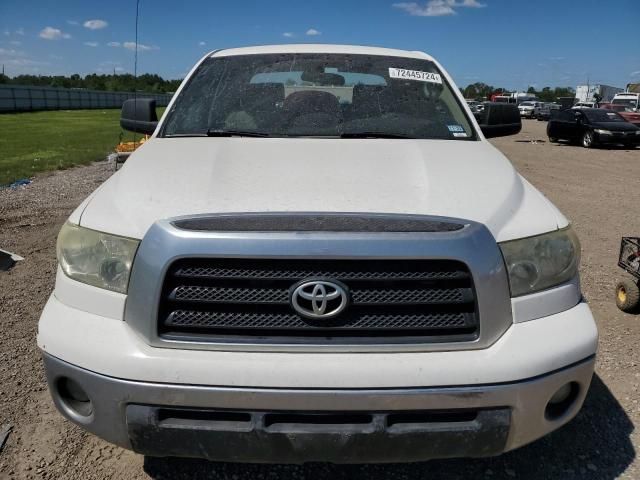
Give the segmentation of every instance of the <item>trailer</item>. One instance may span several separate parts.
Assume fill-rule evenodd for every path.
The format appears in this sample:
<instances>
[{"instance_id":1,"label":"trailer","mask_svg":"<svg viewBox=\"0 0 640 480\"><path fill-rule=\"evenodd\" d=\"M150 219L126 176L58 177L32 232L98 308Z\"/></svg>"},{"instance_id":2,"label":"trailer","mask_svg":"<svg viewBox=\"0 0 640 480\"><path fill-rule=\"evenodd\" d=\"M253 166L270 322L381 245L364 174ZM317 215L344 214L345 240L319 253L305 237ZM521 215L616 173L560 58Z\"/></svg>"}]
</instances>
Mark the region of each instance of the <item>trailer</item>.
<instances>
[{"instance_id":1,"label":"trailer","mask_svg":"<svg viewBox=\"0 0 640 480\"><path fill-rule=\"evenodd\" d=\"M577 85L575 97L578 102L583 102L610 103L616 94L625 91L621 88L600 84L595 84L591 85Z\"/></svg>"}]
</instances>

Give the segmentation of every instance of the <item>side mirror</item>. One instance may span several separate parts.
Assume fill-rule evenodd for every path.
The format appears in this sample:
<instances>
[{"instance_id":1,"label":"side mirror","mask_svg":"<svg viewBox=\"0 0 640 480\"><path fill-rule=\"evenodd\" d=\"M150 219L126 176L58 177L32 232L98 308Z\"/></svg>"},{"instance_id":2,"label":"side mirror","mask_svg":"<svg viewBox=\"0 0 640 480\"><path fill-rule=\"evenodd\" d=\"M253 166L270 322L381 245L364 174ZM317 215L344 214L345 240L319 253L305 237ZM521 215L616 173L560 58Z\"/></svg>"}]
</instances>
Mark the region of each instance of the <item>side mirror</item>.
<instances>
[{"instance_id":1,"label":"side mirror","mask_svg":"<svg viewBox=\"0 0 640 480\"><path fill-rule=\"evenodd\" d=\"M519 133L522 128L522 124L519 111L517 105L509 103L493 102L485 102L483 111L477 115L478 122L485 137L489 138L512 135Z\"/></svg>"},{"instance_id":2,"label":"side mirror","mask_svg":"<svg viewBox=\"0 0 640 480\"><path fill-rule=\"evenodd\" d=\"M123 129L134 132L149 135L153 133L157 127L158 121L156 110L156 103L155 99L141 98L125 100L122 106L120 124Z\"/></svg>"}]
</instances>

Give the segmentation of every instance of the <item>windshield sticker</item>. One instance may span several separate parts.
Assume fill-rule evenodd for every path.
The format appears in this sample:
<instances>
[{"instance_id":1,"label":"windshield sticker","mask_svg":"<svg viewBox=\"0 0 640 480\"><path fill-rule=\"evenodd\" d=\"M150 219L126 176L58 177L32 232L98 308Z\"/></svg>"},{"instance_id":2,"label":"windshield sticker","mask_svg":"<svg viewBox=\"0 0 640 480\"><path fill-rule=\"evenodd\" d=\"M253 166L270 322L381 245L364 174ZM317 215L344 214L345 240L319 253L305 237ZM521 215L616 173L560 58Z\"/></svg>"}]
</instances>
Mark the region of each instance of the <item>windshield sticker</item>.
<instances>
[{"instance_id":1,"label":"windshield sticker","mask_svg":"<svg viewBox=\"0 0 640 480\"><path fill-rule=\"evenodd\" d=\"M453 136L456 137L466 137L468 136L467 133L463 132L453 132Z\"/></svg>"},{"instance_id":2,"label":"windshield sticker","mask_svg":"<svg viewBox=\"0 0 640 480\"><path fill-rule=\"evenodd\" d=\"M462 126L458 125L447 125L448 130L451 132L464 132L464 128Z\"/></svg>"},{"instance_id":3,"label":"windshield sticker","mask_svg":"<svg viewBox=\"0 0 640 480\"><path fill-rule=\"evenodd\" d=\"M437 73L418 71L404 69L398 68L389 68L389 76L392 78L404 79L425 82L431 83L442 84L441 76Z\"/></svg>"}]
</instances>

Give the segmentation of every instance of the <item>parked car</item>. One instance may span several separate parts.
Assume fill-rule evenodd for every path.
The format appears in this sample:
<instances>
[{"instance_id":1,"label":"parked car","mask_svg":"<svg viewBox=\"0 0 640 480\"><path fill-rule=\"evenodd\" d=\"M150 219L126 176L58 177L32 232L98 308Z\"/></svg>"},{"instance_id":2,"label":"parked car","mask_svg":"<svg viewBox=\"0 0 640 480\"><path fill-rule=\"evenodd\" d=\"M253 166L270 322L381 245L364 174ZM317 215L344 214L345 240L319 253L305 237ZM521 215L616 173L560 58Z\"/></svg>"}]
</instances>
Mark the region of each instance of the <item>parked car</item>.
<instances>
[{"instance_id":1,"label":"parked car","mask_svg":"<svg viewBox=\"0 0 640 480\"><path fill-rule=\"evenodd\" d=\"M574 104L572 108L575 109L583 109L590 108L588 109L598 108L598 104L595 102L588 101L586 102L578 102Z\"/></svg>"},{"instance_id":2,"label":"parked car","mask_svg":"<svg viewBox=\"0 0 640 480\"><path fill-rule=\"evenodd\" d=\"M546 102L548 103L544 103L537 107L534 113L535 118L539 121L548 120L551 116L552 111L560 110L561 106L555 103L550 103Z\"/></svg>"},{"instance_id":3,"label":"parked car","mask_svg":"<svg viewBox=\"0 0 640 480\"><path fill-rule=\"evenodd\" d=\"M530 118L532 119L535 118L535 109L543 104L543 102L533 101L524 101L518 105L518 109L520 113L521 117Z\"/></svg>"},{"instance_id":4,"label":"parked car","mask_svg":"<svg viewBox=\"0 0 640 480\"><path fill-rule=\"evenodd\" d=\"M621 104L606 103L608 104L600 104L598 108L601 108L615 111L626 120L631 123L637 126L640 126L640 112L635 112L631 107Z\"/></svg>"},{"instance_id":5,"label":"parked car","mask_svg":"<svg viewBox=\"0 0 640 480\"><path fill-rule=\"evenodd\" d=\"M556 101L560 106L562 110L573 107L576 101L577 100L573 97L558 97L557 96Z\"/></svg>"},{"instance_id":6,"label":"parked car","mask_svg":"<svg viewBox=\"0 0 640 480\"><path fill-rule=\"evenodd\" d=\"M480 112L484 109L484 107L483 103L478 101L472 100L466 100L466 102L470 109L473 114Z\"/></svg>"},{"instance_id":7,"label":"parked car","mask_svg":"<svg viewBox=\"0 0 640 480\"><path fill-rule=\"evenodd\" d=\"M633 112L640 112L640 93L634 92L629 91L616 94L611 102L611 103L619 105L623 105L630 108Z\"/></svg>"},{"instance_id":8,"label":"parked car","mask_svg":"<svg viewBox=\"0 0 640 480\"><path fill-rule=\"evenodd\" d=\"M532 101L536 102L539 101L536 95L534 94L529 93L525 92L516 92L511 94L511 95L515 100L518 105L526 101Z\"/></svg>"},{"instance_id":9,"label":"parked car","mask_svg":"<svg viewBox=\"0 0 640 480\"><path fill-rule=\"evenodd\" d=\"M381 48L311 44L224 49L205 55L187 76L158 123L154 101L142 98L123 103L121 126L151 137L71 215L59 234L57 250L59 264L55 289L40 318L38 338L53 401L65 417L108 441L146 455L200 457L238 462L406 462L433 458L495 455L525 445L569 422L580 409L593 376L597 339L596 324L579 288L580 244L568 221L486 138L518 133L523 125L515 105L486 103L480 124L463 107L464 99L448 73L426 53Z\"/></svg>"},{"instance_id":10,"label":"parked car","mask_svg":"<svg viewBox=\"0 0 640 480\"><path fill-rule=\"evenodd\" d=\"M589 148L599 145L605 145L622 144L629 148L634 148L640 144L640 128L628 122L616 112L603 109L568 109L560 112L549 120L547 127L547 134L551 143L560 140L566 140L580 142L584 147Z\"/></svg>"}]
</instances>

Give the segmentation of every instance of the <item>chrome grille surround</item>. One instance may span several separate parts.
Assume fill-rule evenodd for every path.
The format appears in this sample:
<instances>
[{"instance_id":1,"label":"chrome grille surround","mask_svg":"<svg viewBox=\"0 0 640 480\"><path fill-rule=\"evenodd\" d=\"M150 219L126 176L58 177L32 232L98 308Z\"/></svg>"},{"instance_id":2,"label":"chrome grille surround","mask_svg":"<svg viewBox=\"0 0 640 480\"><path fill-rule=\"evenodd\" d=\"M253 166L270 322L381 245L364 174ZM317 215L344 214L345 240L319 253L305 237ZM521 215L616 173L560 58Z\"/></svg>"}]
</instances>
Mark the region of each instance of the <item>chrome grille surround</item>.
<instances>
[{"instance_id":1,"label":"chrome grille surround","mask_svg":"<svg viewBox=\"0 0 640 480\"><path fill-rule=\"evenodd\" d=\"M394 218L410 217L412 221L423 219L427 222L448 222L465 225L461 229L433 232L325 232L249 231L233 232L193 231L177 228L173 222L190 217L157 221L149 230L142 241L133 266L124 320L152 346L169 348L227 350L348 352L367 351L432 351L478 349L490 346L508 329L512 322L510 295L503 259L493 236L483 225L465 220L413 215L373 214L379 219L385 216ZM158 308L164 279L170 266L177 260L196 258L380 260L448 260L461 262L467 266L473 278L480 326L478 336L468 341L444 341L437 343L419 341L387 344L382 336L379 342L339 344L269 339L252 338L241 341L209 341L200 337L173 339L160 336L158 332ZM280 298L282 291L266 293L266 300ZM291 318L277 318L276 322L292 322ZM175 295L189 295L188 291L175 291ZM360 292L364 299L368 294Z\"/></svg>"}]
</instances>

